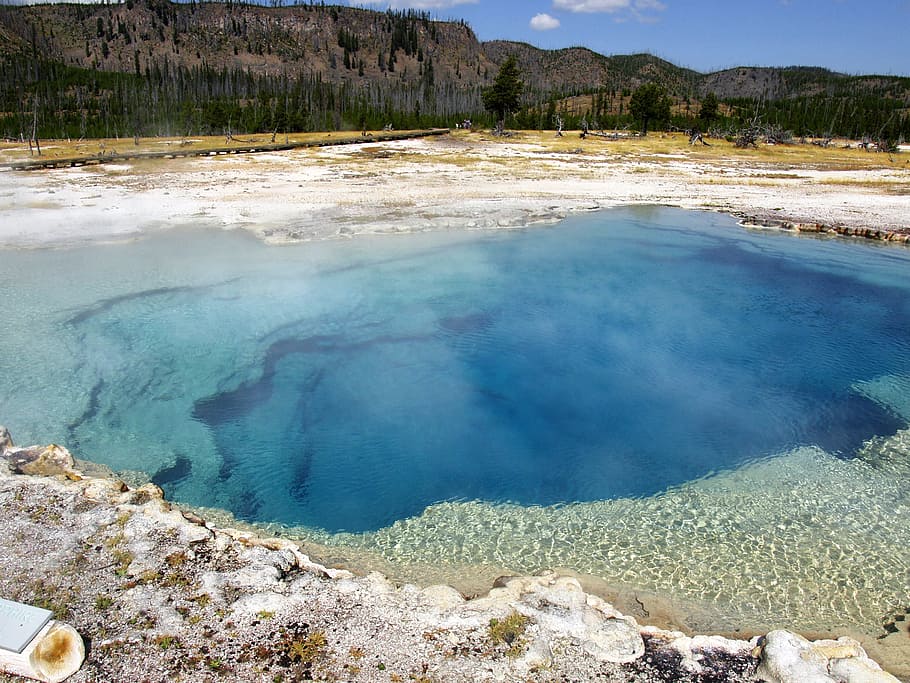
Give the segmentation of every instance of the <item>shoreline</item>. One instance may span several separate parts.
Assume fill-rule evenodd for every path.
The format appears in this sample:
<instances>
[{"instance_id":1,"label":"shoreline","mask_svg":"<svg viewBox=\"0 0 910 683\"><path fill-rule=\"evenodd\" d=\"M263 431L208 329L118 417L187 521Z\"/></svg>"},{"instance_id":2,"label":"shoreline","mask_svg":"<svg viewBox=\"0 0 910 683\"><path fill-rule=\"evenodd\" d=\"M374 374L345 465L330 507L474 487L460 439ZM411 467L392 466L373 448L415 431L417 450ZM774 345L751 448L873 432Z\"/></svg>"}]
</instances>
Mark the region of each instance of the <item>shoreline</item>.
<instances>
[{"instance_id":1,"label":"shoreline","mask_svg":"<svg viewBox=\"0 0 910 683\"><path fill-rule=\"evenodd\" d=\"M672 135L617 142L583 141L526 133L502 141L477 133L457 132L436 138L301 149L244 156L184 158L27 172L5 171L5 187L0 193L0 248L36 248L132 238L145 233L185 225L246 230L270 244L437 230L469 230L511 228L559 221L572 213L628 205L661 205L729 213L747 224L779 226L794 232L832 233L897 242L910 238L910 158L882 156L856 150L821 151L808 145L785 149L735 150L731 147L689 148L684 136ZM0 148L0 162L12 152Z\"/></svg>"},{"instance_id":2,"label":"shoreline","mask_svg":"<svg viewBox=\"0 0 910 683\"><path fill-rule=\"evenodd\" d=\"M17 448L5 428L0 430L0 533L18 539L1 560L0 587L6 597L51 609L56 620L71 624L89 644L87 661L69 680L80 683L97 680L137 681L162 680L270 680L421 681L425 682L606 680L615 682L702 681L793 683L804 680L891 683L901 680L881 669L854 637L810 638L780 629L757 635L694 635L642 624L586 589L571 573L549 571L533 576L499 576L485 595L467 597L445 585L395 584L376 572L360 576L313 562L294 542L218 525L166 501L160 489L149 483L135 488L107 475L106 468L75 460L66 449L55 445ZM17 681L0 671L0 681Z\"/></svg>"}]
</instances>

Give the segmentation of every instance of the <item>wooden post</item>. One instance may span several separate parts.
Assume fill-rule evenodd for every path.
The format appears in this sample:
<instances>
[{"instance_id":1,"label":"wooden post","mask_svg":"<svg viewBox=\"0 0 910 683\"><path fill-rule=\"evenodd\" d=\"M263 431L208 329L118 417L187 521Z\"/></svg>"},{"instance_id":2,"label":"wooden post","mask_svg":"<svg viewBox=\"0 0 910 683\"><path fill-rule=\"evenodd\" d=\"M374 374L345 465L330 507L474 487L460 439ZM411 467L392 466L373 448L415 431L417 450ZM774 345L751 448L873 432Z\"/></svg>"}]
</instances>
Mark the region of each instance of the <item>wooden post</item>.
<instances>
[{"instance_id":1,"label":"wooden post","mask_svg":"<svg viewBox=\"0 0 910 683\"><path fill-rule=\"evenodd\" d=\"M72 626L51 619L51 613L47 610L11 601L0 599L0 670L9 673L49 683L59 683L77 672L85 659L85 647L81 636Z\"/></svg>"},{"instance_id":2,"label":"wooden post","mask_svg":"<svg viewBox=\"0 0 910 683\"><path fill-rule=\"evenodd\" d=\"M37 155L41 156L40 144L37 133L37 96L35 96L34 101L32 135L29 143L30 155L32 152L32 140L33 140L37 151Z\"/></svg>"}]
</instances>

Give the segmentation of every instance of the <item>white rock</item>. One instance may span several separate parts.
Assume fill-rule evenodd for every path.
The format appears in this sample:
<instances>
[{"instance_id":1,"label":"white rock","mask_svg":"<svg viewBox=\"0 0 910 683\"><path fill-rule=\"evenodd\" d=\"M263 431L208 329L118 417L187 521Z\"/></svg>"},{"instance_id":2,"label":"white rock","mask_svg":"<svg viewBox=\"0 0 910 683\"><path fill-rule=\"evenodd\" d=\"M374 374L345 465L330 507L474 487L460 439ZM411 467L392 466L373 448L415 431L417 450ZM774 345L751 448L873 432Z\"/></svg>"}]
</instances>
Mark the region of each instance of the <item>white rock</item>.
<instances>
[{"instance_id":1,"label":"white rock","mask_svg":"<svg viewBox=\"0 0 910 683\"><path fill-rule=\"evenodd\" d=\"M465 604L465 598L455 589L449 586L439 585L428 587L422 590L421 594L429 604L430 606L440 610L454 609Z\"/></svg>"},{"instance_id":2,"label":"white rock","mask_svg":"<svg viewBox=\"0 0 910 683\"><path fill-rule=\"evenodd\" d=\"M356 581L352 579L345 578L334 583L333 588L340 593L344 595L350 595L361 590L360 584Z\"/></svg>"},{"instance_id":3,"label":"white rock","mask_svg":"<svg viewBox=\"0 0 910 683\"><path fill-rule=\"evenodd\" d=\"M540 637L536 637L529 645L525 653L519 661L519 664L529 669L545 669L550 667L552 663L552 651L546 638Z\"/></svg>"},{"instance_id":4,"label":"white rock","mask_svg":"<svg viewBox=\"0 0 910 683\"><path fill-rule=\"evenodd\" d=\"M615 610L605 602L596 600L590 601L577 580L570 577L560 577L549 573L536 577L521 577L508 580L505 586L492 590L487 597L474 601L473 608L493 611L505 608L516 610L537 624L543 637L550 641L557 639L573 639L580 643L585 650L601 662L626 663L636 660L644 654L644 644L638 624L630 617L617 618Z\"/></svg>"},{"instance_id":5,"label":"white rock","mask_svg":"<svg viewBox=\"0 0 910 683\"><path fill-rule=\"evenodd\" d=\"M681 657L680 666L685 670L697 675L703 671L701 660L705 651L724 652L732 656L743 656L748 654L754 647L753 643L740 640L732 640L718 636L700 636L688 637L678 632L671 632L661 631L652 627L646 627L641 630L664 641L664 647L678 652Z\"/></svg>"},{"instance_id":6,"label":"white rock","mask_svg":"<svg viewBox=\"0 0 910 683\"><path fill-rule=\"evenodd\" d=\"M227 583L233 586L239 587L262 588L274 585L278 583L281 577L279 570L272 565L256 564L258 565L245 566L234 572L227 577Z\"/></svg>"},{"instance_id":7,"label":"white rock","mask_svg":"<svg viewBox=\"0 0 910 683\"><path fill-rule=\"evenodd\" d=\"M777 630L767 634L762 652L762 660L756 672L757 677L771 683L841 683L827 674L827 658L813 650L810 642L801 636L782 630Z\"/></svg>"},{"instance_id":8,"label":"white rock","mask_svg":"<svg viewBox=\"0 0 910 683\"><path fill-rule=\"evenodd\" d=\"M880 669L877 663L867 657L851 657L830 660L828 668L831 675L839 681L846 683L900 683L896 677Z\"/></svg>"},{"instance_id":9,"label":"white rock","mask_svg":"<svg viewBox=\"0 0 910 683\"><path fill-rule=\"evenodd\" d=\"M866 658L866 653L858 641L845 636L836 640L828 639L817 640L810 643L811 649L816 653L828 659L839 659L859 657Z\"/></svg>"},{"instance_id":10,"label":"white rock","mask_svg":"<svg viewBox=\"0 0 910 683\"><path fill-rule=\"evenodd\" d=\"M596 629L590 629L581 636L584 649L600 661L618 663L628 663L636 660L644 654L644 643L637 626L624 620L614 619L606 619Z\"/></svg>"}]
</instances>

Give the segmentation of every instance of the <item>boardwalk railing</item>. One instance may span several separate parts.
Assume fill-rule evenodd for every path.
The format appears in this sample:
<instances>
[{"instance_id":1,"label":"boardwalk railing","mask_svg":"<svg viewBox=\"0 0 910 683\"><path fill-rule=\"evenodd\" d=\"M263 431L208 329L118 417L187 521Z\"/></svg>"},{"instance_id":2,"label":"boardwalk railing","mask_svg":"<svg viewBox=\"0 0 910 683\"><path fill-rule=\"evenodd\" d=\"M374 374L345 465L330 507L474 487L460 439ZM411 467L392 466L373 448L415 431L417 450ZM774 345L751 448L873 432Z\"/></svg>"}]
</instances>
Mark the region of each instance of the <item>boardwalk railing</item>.
<instances>
[{"instance_id":1,"label":"boardwalk railing","mask_svg":"<svg viewBox=\"0 0 910 683\"><path fill-rule=\"evenodd\" d=\"M184 148L161 151L112 152L70 157L40 158L1 163L0 166L13 170L29 170L48 169L120 162L130 160L167 159L186 157L213 156L282 151L307 148L395 141L449 134L450 129L429 129L424 130L401 132L386 132L374 134L334 138L328 137L316 140L279 143L252 143L229 146L199 149Z\"/></svg>"}]
</instances>

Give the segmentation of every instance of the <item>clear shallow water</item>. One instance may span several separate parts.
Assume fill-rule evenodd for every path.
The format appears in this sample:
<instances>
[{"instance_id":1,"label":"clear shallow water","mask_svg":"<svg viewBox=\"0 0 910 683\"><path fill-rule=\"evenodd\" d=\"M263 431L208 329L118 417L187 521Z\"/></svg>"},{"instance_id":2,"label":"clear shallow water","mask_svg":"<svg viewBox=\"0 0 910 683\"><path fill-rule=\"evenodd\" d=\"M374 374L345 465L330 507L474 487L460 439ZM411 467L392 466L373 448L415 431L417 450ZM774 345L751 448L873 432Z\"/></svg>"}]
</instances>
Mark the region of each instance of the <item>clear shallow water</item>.
<instances>
[{"instance_id":1,"label":"clear shallow water","mask_svg":"<svg viewBox=\"0 0 910 683\"><path fill-rule=\"evenodd\" d=\"M726 217L661 209L635 209L576 217L555 228L492 234L434 234L269 248L240 233L176 232L129 244L1 254L0 285L7 322L0 346L0 416L19 442L63 441L81 456L154 476L172 498L196 505L222 507L249 521L282 523L325 543L374 553L396 566L489 564L524 572L564 565L625 585L651 589L719 605L733 622L783 614L822 629L841 623L873 623L906 596L910 555L907 449L910 305L907 250L741 231Z\"/></svg>"}]
</instances>

